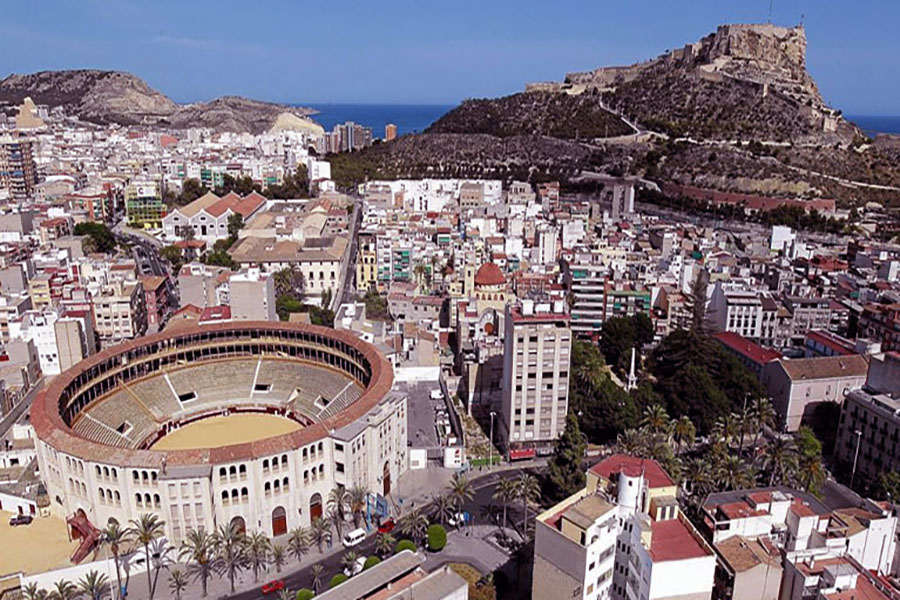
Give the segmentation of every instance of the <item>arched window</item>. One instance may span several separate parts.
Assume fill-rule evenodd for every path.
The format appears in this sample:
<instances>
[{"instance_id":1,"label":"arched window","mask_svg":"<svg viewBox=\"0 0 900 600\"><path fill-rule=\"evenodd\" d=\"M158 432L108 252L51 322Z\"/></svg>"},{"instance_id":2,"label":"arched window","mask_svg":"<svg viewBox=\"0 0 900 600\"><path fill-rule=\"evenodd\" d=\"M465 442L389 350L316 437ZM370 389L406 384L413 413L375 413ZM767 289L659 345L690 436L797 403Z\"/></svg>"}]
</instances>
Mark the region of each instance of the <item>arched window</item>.
<instances>
[{"instance_id":1,"label":"arched window","mask_svg":"<svg viewBox=\"0 0 900 600\"><path fill-rule=\"evenodd\" d=\"M101 504L105 502L105 493L103 489L104 488L98 488L98 493Z\"/></svg>"},{"instance_id":2,"label":"arched window","mask_svg":"<svg viewBox=\"0 0 900 600\"><path fill-rule=\"evenodd\" d=\"M113 468L111 470L111 474L113 478L113 479L117 480L117 469Z\"/></svg>"},{"instance_id":3,"label":"arched window","mask_svg":"<svg viewBox=\"0 0 900 600\"><path fill-rule=\"evenodd\" d=\"M135 501L137 506L140 507L142 506L142 497L140 493L136 493L135 496Z\"/></svg>"},{"instance_id":4,"label":"arched window","mask_svg":"<svg viewBox=\"0 0 900 600\"><path fill-rule=\"evenodd\" d=\"M101 468L100 466L96 466L96 473L98 477L101 476Z\"/></svg>"},{"instance_id":5,"label":"arched window","mask_svg":"<svg viewBox=\"0 0 900 600\"><path fill-rule=\"evenodd\" d=\"M139 473L137 470L133 470L133 479L135 482L139 481L140 478Z\"/></svg>"},{"instance_id":6,"label":"arched window","mask_svg":"<svg viewBox=\"0 0 900 600\"><path fill-rule=\"evenodd\" d=\"M222 466L219 470L219 476L224 479L227 475L227 472L225 468L223 467Z\"/></svg>"},{"instance_id":7,"label":"arched window","mask_svg":"<svg viewBox=\"0 0 900 600\"><path fill-rule=\"evenodd\" d=\"M156 483L158 476L156 472L152 472L151 475L151 480Z\"/></svg>"},{"instance_id":8,"label":"arched window","mask_svg":"<svg viewBox=\"0 0 900 600\"><path fill-rule=\"evenodd\" d=\"M287 455L282 455L281 459L281 463L282 467L287 467L288 465L288 459Z\"/></svg>"},{"instance_id":9,"label":"arched window","mask_svg":"<svg viewBox=\"0 0 900 600\"><path fill-rule=\"evenodd\" d=\"M308 460L308 450L307 448L303 448L302 453L302 457L304 461Z\"/></svg>"},{"instance_id":10,"label":"arched window","mask_svg":"<svg viewBox=\"0 0 900 600\"><path fill-rule=\"evenodd\" d=\"M115 501L116 505L121 505L121 497L119 491L115 491L114 493Z\"/></svg>"},{"instance_id":11,"label":"arched window","mask_svg":"<svg viewBox=\"0 0 900 600\"><path fill-rule=\"evenodd\" d=\"M269 493L271 490L271 484L268 482L267 481L264 485L264 491L265 493Z\"/></svg>"},{"instance_id":12,"label":"arched window","mask_svg":"<svg viewBox=\"0 0 900 600\"><path fill-rule=\"evenodd\" d=\"M161 501L160 497L158 494L154 494L153 498L154 506L158 508L159 506L160 508Z\"/></svg>"},{"instance_id":13,"label":"arched window","mask_svg":"<svg viewBox=\"0 0 900 600\"><path fill-rule=\"evenodd\" d=\"M309 472L308 470L304 470L303 478L304 482L304 484L308 484L309 482Z\"/></svg>"},{"instance_id":14,"label":"arched window","mask_svg":"<svg viewBox=\"0 0 900 600\"><path fill-rule=\"evenodd\" d=\"M323 443L319 441L317 449L318 453L322 453L323 451Z\"/></svg>"},{"instance_id":15,"label":"arched window","mask_svg":"<svg viewBox=\"0 0 900 600\"><path fill-rule=\"evenodd\" d=\"M279 480L275 480L274 483L274 492L276 493L280 493L280 482Z\"/></svg>"},{"instance_id":16,"label":"arched window","mask_svg":"<svg viewBox=\"0 0 900 600\"><path fill-rule=\"evenodd\" d=\"M246 465L242 464L239 467L239 472L242 476L246 474L247 470Z\"/></svg>"},{"instance_id":17,"label":"arched window","mask_svg":"<svg viewBox=\"0 0 900 600\"><path fill-rule=\"evenodd\" d=\"M222 494L222 498L223 502L227 502L228 500L228 494L227 490L223 490L221 496Z\"/></svg>"},{"instance_id":18,"label":"arched window","mask_svg":"<svg viewBox=\"0 0 900 600\"><path fill-rule=\"evenodd\" d=\"M267 459L263 460L262 467L264 470L268 470L269 468L269 461L270 460Z\"/></svg>"},{"instance_id":19,"label":"arched window","mask_svg":"<svg viewBox=\"0 0 900 600\"><path fill-rule=\"evenodd\" d=\"M285 477L283 480L282 485L285 491L287 491L289 487L289 478Z\"/></svg>"},{"instance_id":20,"label":"arched window","mask_svg":"<svg viewBox=\"0 0 900 600\"><path fill-rule=\"evenodd\" d=\"M231 492L231 499L234 501L236 501L238 497L238 493L237 489L233 489Z\"/></svg>"},{"instance_id":21,"label":"arched window","mask_svg":"<svg viewBox=\"0 0 900 600\"><path fill-rule=\"evenodd\" d=\"M103 470L103 474L105 477L109 477L110 475L109 469L108 467L104 467Z\"/></svg>"},{"instance_id":22,"label":"arched window","mask_svg":"<svg viewBox=\"0 0 900 600\"><path fill-rule=\"evenodd\" d=\"M229 469L229 474L232 475L236 475L237 473L236 467L233 464Z\"/></svg>"},{"instance_id":23,"label":"arched window","mask_svg":"<svg viewBox=\"0 0 900 600\"><path fill-rule=\"evenodd\" d=\"M142 482L146 483L149 480L148 473L147 471L142 471L141 474L141 478Z\"/></svg>"}]
</instances>

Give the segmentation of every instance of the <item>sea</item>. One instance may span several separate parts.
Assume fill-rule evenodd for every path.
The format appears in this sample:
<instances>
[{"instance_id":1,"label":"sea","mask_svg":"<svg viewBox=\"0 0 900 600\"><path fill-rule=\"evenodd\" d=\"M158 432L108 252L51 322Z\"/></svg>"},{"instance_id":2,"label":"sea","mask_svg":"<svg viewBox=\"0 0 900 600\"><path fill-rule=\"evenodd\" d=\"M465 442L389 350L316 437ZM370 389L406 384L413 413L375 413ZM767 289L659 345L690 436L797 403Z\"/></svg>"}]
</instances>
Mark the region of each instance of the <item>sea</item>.
<instances>
[{"instance_id":1,"label":"sea","mask_svg":"<svg viewBox=\"0 0 900 600\"><path fill-rule=\"evenodd\" d=\"M857 124L868 135L873 136L879 133L900 134L900 116L876 116L854 115L846 115L847 119Z\"/></svg>"},{"instance_id":2,"label":"sea","mask_svg":"<svg viewBox=\"0 0 900 600\"><path fill-rule=\"evenodd\" d=\"M421 132L453 107L452 105L390 104L301 104L297 106L307 106L319 111L310 117L323 126L326 131L331 131L335 125L350 121L372 128L374 138L383 138L385 134L385 125L392 123L397 126L399 135Z\"/></svg>"}]
</instances>

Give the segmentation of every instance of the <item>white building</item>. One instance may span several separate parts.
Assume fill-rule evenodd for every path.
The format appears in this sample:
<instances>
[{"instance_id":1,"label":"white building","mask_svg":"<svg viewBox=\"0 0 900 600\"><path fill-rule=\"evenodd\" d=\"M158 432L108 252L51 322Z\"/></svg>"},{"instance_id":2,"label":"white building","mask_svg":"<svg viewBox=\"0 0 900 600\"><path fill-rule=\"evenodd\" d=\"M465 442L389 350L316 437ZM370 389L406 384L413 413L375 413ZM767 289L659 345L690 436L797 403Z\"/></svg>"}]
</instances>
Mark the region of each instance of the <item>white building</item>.
<instances>
[{"instance_id":1,"label":"white building","mask_svg":"<svg viewBox=\"0 0 900 600\"><path fill-rule=\"evenodd\" d=\"M762 331L763 311L762 302L755 292L725 288L721 282L717 282L708 306L708 317L713 329L717 331L726 331L736 333L746 338L756 341L760 339Z\"/></svg>"},{"instance_id":2,"label":"white building","mask_svg":"<svg viewBox=\"0 0 900 600\"><path fill-rule=\"evenodd\" d=\"M83 318L62 316L56 310L48 309L44 311L27 311L19 318L9 322L10 338L33 342L37 351L41 370L46 375L56 375L76 364L94 352L96 348L93 327L90 317Z\"/></svg>"}]
</instances>

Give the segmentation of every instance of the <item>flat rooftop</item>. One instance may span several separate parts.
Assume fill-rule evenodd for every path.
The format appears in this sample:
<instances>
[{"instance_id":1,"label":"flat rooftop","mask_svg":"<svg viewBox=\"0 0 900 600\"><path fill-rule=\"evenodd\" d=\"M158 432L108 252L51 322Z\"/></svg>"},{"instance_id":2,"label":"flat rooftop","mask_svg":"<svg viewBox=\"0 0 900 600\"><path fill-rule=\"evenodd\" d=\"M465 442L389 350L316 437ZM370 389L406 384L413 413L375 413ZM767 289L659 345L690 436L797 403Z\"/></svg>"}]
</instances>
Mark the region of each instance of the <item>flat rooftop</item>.
<instances>
[{"instance_id":1,"label":"flat rooftop","mask_svg":"<svg viewBox=\"0 0 900 600\"><path fill-rule=\"evenodd\" d=\"M701 544L682 521L678 519L651 522L652 537L651 541L650 554L654 562L662 562L698 558L711 555L709 550Z\"/></svg>"}]
</instances>

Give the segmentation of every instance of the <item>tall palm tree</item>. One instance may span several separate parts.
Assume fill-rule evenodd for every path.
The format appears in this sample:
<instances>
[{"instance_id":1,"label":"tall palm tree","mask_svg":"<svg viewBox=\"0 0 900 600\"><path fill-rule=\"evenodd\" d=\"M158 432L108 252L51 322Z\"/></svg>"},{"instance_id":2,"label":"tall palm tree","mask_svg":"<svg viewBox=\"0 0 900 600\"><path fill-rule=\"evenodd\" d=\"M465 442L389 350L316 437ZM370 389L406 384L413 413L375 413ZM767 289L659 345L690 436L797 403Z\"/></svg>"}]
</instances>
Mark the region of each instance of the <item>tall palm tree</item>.
<instances>
[{"instance_id":1,"label":"tall palm tree","mask_svg":"<svg viewBox=\"0 0 900 600\"><path fill-rule=\"evenodd\" d=\"M217 558L217 562L220 572L227 575L230 583L230 590L233 595L235 591L234 582L236 575L248 567L247 546L246 535L234 524L223 525L219 526L214 535Z\"/></svg>"},{"instance_id":2,"label":"tall palm tree","mask_svg":"<svg viewBox=\"0 0 900 600\"><path fill-rule=\"evenodd\" d=\"M759 447L759 441L765 427L774 428L776 421L776 414L770 399L765 397L760 396L755 399L752 411L754 422L755 432L753 446L757 450Z\"/></svg>"},{"instance_id":3,"label":"tall palm tree","mask_svg":"<svg viewBox=\"0 0 900 600\"><path fill-rule=\"evenodd\" d=\"M518 482L514 479L510 478L500 479L492 495L492 499L500 502L502 509L502 529L506 529L507 525L508 505L518 497Z\"/></svg>"},{"instance_id":4,"label":"tall palm tree","mask_svg":"<svg viewBox=\"0 0 900 600\"><path fill-rule=\"evenodd\" d=\"M752 486L753 481L752 471L745 465L740 456L732 454L727 456L720 466L716 475L716 480L721 489L726 490L734 490Z\"/></svg>"},{"instance_id":5,"label":"tall palm tree","mask_svg":"<svg viewBox=\"0 0 900 600\"><path fill-rule=\"evenodd\" d=\"M311 566L312 586L314 591L317 595L319 592L321 587L323 574L324 570L324 566L320 563L316 563Z\"/></svg>"},{"instance_id":6,"label":"tall palm tree","mask_svg":"<svg viewBox=\"0 0 900 600\"><path fill-rule=\"evenodd\" d=\"M190 529L181 544L178 556L180 560L187 564L187 576L201 582L202 596L207 596L209 578L216 568L217 552L215 536L202 529Z\"/></svg>"},{"instance_id":7,"label":"tall palm tree","mask_svg":"<svg viewBox=\"0 0 900 600\"><path fill-rule=\"evenodd\" d=\"M341 513L339 509L332 509L326 514L326 518L329 523L334 530L339 539L342 534L342 527L345 522L344 518Z\"/></svg>"},{"instance_id":8,"label":"tall palm tree","mask_svg":"<svg viewBox=\"0 0 900 600\"><path fill-rule=\"evenodd\" d=\"M107 576L95 570L91 570L82 577L78 584L78 588L85 594L89 596L91 600L100 600L109 590L109 582Z\"/></svg>"},{"instance_id":9,"label":"tall palm tree","mask_svg":"<svg viewBox=\"0 0 900 600\"><path fill-rule=\"evenodd\" d=\"M120 553L123 545L128 537L127 530L120 527L117 521L110 521L104 530L102 530L100 540L103 545L109 548L110 553L113 555L116 573L118 595L122 593L122 585L120 559Z\"/></svg>"},{"instance_id":10,"label":"tall palm tree","mask_svg":"<svg viewBox=\"0 0 900 600\"><path fill-rule=\"evenodd\" d=\"M338 515L341 520L344 520L348 511L348 493L346 489L343 485L338 485L329 492L327 499L327 507ZM340 535L340 531L338 528L338 535Z\"/></svg>"},{"instance_id":11,"label":"tall palm tree","mask_svg":"<svg viewBox=\"0 0 900 600\"><path fill-rule=\"evenodd\" d=\"M522 473L517 480L517 495L522 502L523 515L522 530L523 537L527 531L527 506L529 502L536 501L540 496L540 486L536 477L527 473Z\"/></svg>"},{"instance_id":12,"label":"tall palm tree","mask_svg":"<svg viewBox=\"0 0 900 600\"><path fill-rule=\"evenodd\" d=\"M788 438L778 436L764 449L764 461L765 467L769 474L769 486L774 485L776 481L781 482L791 477L796 470L797 465L796 454L796 449L792 441Z\"/></svg>"},{"instance_id":13,"label":"tall palm tree","mask_svg":"<svg viewBox=\"0 0 900 600\"><path fill-rule=\"evenodd\" d=\"M725 441L726 445L730 446L739 433L740 429L738 416L733 413L730 413L720 418L716 424L715 427L720 437Z\"/></svg>"},{"instance_id":14,"label":"tall palm tree","mask_svg":"<svg viewBox=\"0 0 900 600\"><path fill-rule=\"evenodd\" d=\"M348 490L347 495L347 503L353 519L355 527L359 527L359 521L362 517L366 508L366 503L369 492L367 488L361 485L355 485Z\"/></svg>"},{"instance_id":15,"label":"tall palm tree","mask_svg":"<svg viewBox=\"0 0 900 600\"><path fill-rule=\"evenodd\" d=\"M397 523L397 527L402 534L412 539L418 546L425 535L429 524L427 517L418 509L414 509L401 517Z\"/></svg>"},{"instance_id":16,"label":"tall palm tree","mask_svg":"<svg viewBox=\"0 0 900 600\"><path fill-rule=\"evenodd\" d=\"M672 430L674 440L678 447L678 454L681 455L686 447L690 446L694 443L696 436L696 430L694 424L688 416L683 416L674 422Z\"/></svg>"},{"instance_id":17,"label":"tall palm tree","mask_svg":"<svg viewBox=\"0 0 900 600\"><path fill-rule=\"evenodd\" d=\"M645 408L640 424L641 427L652 434L668 434L670 425L670 418L664 407L659 404L653 404Z\"/></svg>"},{"instance_id":18,"label":"tall palm tree","mask_svg":"<svg viewBox=\"0 0 900 600\"><path fill-rule=\"evenodd\" d=\"M56 582L48 597L52 600L74 600L79 594L78 588L70 581L63 579Z\"/></svg>"},{"instance_id":19,"label":"tall palm tree","mask_svg":"<svg viewBox=\"0 0 900 600\"><path fill-rule=\"evenodd\" d=\"M463 504L474 496L474 490L470 480L464 475L456 472L448 486L448 490L455 502L457 510L461 510Z\"/></svg>"},{"instance_id":20,"label":"tall palm tree","mask_svg":"<svg viewBox=\"0 0 900 600\"><path fill-rule=\"evenodd\" d=\"M587 352L583 354L582 359L576 363L573 362L575 379L582 389L588 391L597 389L602 385L604 377L604 364L602 356L599 352ZM591 342L585 342L587 345Z\"/></svg>"},{"instance_id":21,"label":"tall palm tree","mask_svg":"<svg viewBox=\"0 0 900 600\"><path fill-rule=\"evenodd\" d=\"M310 535L308 531L302 527L299 526L290 531L288 542L288 552L300 563L302 559L310 550Z\"/></svg>"},{"instance_id":22,"label":"tall palm tree","mask_svg":"<svg viewBox=\"0 0 900 600\"><path fill-rule=\"evenodd\" d=\"M705 497L714 488L715 480L713 476L715 472L714 468L708 460L704 458L698 458L689 462L685 476L685 481L690 483L690 490L692 495L701 498Z\"/></svg>"},{"instance_id":23,"label":"tall palm tree","mask_svg":"<svg viewBox=\"0 0 900 600\"><path fill-rule=\"evenodd\" d=\"M646 453L646 436L643 432L636 429L628 429L617 436L616 451L627 455L643 457Z\"/></svg>"},{"instance_id":24,"label":"tall palm tree","mask_svg":"<svg viewBox=\"0 0 900 600\"><path fill-rule=\"evenodd\" d=\"M149 599L153 600L155 589L154 581L152 575L151 546L158 539L164 535L164 521L160 520L156 514L150 513L143 513L136 519L130 520L129 537L136 543L144 547L147 571L147 578L149 594Z\"/></svg>"},{"instance_id":25,"label":"tall palm tree","mask_svg":"<svg viewBox=\"0 0 900 600\"><path fill-rule=\"evenodd\" d=\"M185 572L177 568L171 570L169 577L169 588L176 600L181 600L182 594L188 583L188 577Z\"/></svg>"},{"instance_id":26,"label":"tall palm tree","mask_svg":"<svg viewBox=\"0 0 900 600\"><path fill-rule=\"evenodd\" d=\"M248 563L253 573L254 578L254 582L258 582L258 576L259 572L268 566L271 549L271 542L267 536L261 531L256 531L249 535L246 540L247 556Z\"/></svg>"},{"instance_id":27,"label":"tall palm tree","mask_svg":"<svg viewBox=\"0 0 900 600\"><path fill-rule=\"evenodd\" d=\"M47 600L50 594L45 590L38 587L37 583L33 582L29 582L22 590L22 594L25 600Z\"/></svg>"},{"instance_id":28,"label":"tall palm tree","mask_svg":"<svg viewBox=\"0 0 900 600\"><path fill-rule=\"evenodd\" d=\"M271 549L271 562L275 567L277 573L280 573L286 562L287 556L287 551L284 545L280 544L274 544Z\"/></svg>"},{"instance_id":29,"label":"tall palm tree","mask_svg":"<svg viewBox=\"0 0 900 600\"><path fill-rule=\"evenodd\" d=\"M383 558L389 555L393 551L396 541L396 540L390 533L377 533L375 540L375 550L377 554Z\"/></svg>"},{"instance_id":30,"label":"tall palm tree","mask_svg":"<svg viewBox=\"0 0 900 600\"><path fill-rule=\"evenodd\" d=\"M456 503L455 498L448 493L438 493L433 496L432 507L433 505L433 517L443 526L451 518L456 514Z\"/></svg>"},{"instance_id":31,"label":"tall palm tree","mask_svg":"<svg viewBox=\"0 0 900 600\"><path fill-rule=\"evenodd\" d=\"M331 536L331 524L321 517L319 517L311 523L310 534L311 532L311 538L316 544L320 553L323 551L322 545Z\"/></svg>"},{"instance_id":32,"label":"tall palm tree","mask_svg":"<svg viewBox=\"0 0 900 600\"><path fill-rule=\"evenodd\" d=\"M796 474L797 480L806 492L816 492L826 478L826 472L820 456L801 456L798 462Z\"/></svg>"}]
</instances>

